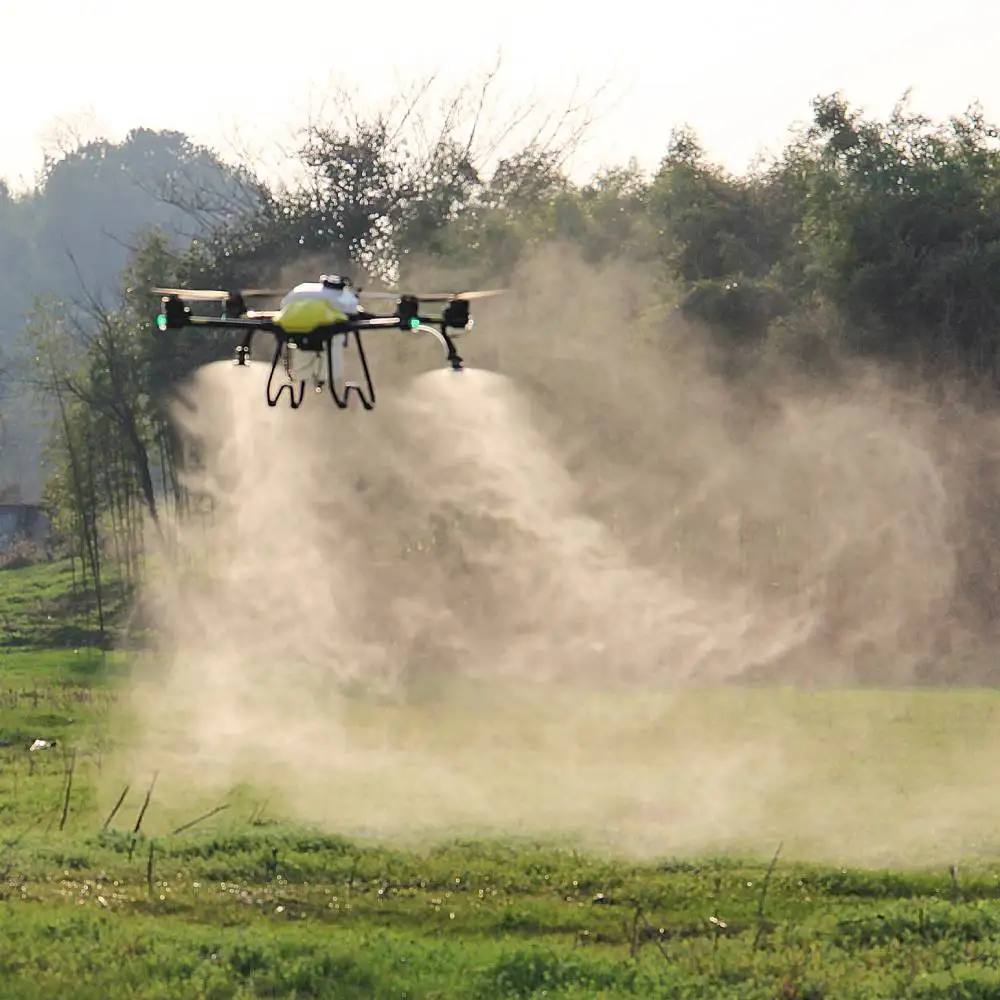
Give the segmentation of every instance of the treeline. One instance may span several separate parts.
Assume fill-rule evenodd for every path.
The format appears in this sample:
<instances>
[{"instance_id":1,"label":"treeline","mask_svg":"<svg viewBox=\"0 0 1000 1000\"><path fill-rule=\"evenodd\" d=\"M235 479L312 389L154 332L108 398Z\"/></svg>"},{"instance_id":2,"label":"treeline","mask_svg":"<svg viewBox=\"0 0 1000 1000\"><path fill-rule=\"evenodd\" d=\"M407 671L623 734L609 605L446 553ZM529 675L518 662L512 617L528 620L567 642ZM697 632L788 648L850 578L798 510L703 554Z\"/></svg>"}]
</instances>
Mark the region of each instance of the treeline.
<instances>
[{"instance_id":1,"label":"treeline","mask_svg":"<svg viewBox=\"0 0 1000 1000\"><path fill-rule=\"evenodd\" d=\"M36 298L78 300L81 296L112 297L136 240L134 236L150 226L168 237L173 248L181 248L216 224L221 209L254 199L253 180L179 133L136 128L118 143L101 138L61 140L47 150L41 170L30 189L16 193L0 180L0 370L3 421L0 425L0 488L18 486L26 501L35 501L42 486L39 470L43 423L29 388L17 376L32 353L21 337L24 320ZM170 196L177 190L199 191L199 201L208 211L193 211Z\"/></svg>"},{"instance_id":2,"label":"treeline","mask_svg":"<svg viewBox=\"0 0 1000 1000\"><path fill-rule=\"evenodd\" d=\"M975 107L943 123L931 122L900 105L885 122L866 118L837 94L814 101L812 119L774 160L736 177L709 160L692 131L680 130L665 138L663 161L647 176L633 162L603 170L582 183L571 180L566 163L577 134L536 137L498 159L455 114L419 144L387 113L309 126L295 155L302 179L294 185L268 185L244 165L228 196L172 180L164 199L200 223L200 234L180 247L154 228L136 239L116 302L50 300L39 305L27 328L35 355L34 388L55 413L46 499L72 552L83 561L99 602L106 572L131 587L139 580L144 530L188 504L179 474L184 462L166 408L170 392L183 377L209 360L232 357L231 339L153 335L156 301L145 290L155 282L227 287L273 281L286 264L314 256L353 275L404 283L414 262L431 262L472 282L509 276L533 249L550 242L571 243L587 260L626 260L662 277L662 295L689 317L692 334L707 336L737 371L777 352L804 366L825 366L836 355L863 355L928 369L946 369L988 385L995 375L1000 304L1000 147L997 131Z\"/></svg>"}]
</instances>

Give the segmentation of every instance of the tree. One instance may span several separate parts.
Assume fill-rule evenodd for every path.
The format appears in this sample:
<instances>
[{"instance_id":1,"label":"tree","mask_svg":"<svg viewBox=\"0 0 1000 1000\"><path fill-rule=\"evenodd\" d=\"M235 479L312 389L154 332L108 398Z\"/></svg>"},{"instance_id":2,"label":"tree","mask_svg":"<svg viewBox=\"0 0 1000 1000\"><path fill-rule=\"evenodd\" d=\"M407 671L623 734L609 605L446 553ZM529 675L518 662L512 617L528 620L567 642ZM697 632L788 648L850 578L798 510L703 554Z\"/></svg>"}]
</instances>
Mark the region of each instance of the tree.
<instances>
[{"instance_id":1,"label":"tree","mask_svg":"<svg viewBox=\"0 0 1000 1000\"><path fill-rule=\"evenodd\" d=\"M976 107L936 128L923 116L908 113L901 101L886 124L864 119L837 95L816 100L811 139L815 163L803 206L803 235L808 247L809 271L817 289L848 317L859 333L856 348L897 356L937 359L959 356L978 370L992 371L996 365L996 319L1000 305L1000 187L996 180L1000 166L997 132Z\"/></svg>"},{"instance_id":2,"label":"tree","mask_svg":"<svg viewBox=\"0 0 1000 1000\"><path fill-rule=\"evenodd\" d=\"M770 278L786 243L788 218L774 214L770 178L734 177L708 162L696 137L688 128L675 131L647 196L657 231L659 256L668 269L688 289L681 309L736 344L757 343L765 336L770 324L790 307L780 285Z\"/></svg>"},{"instance_id":3,"label":"tree","mask_svg":"<svg viewBox=\"0 0 1000 1000\"><path fill-rule=\"evenodd\" d=\"M478 88L467 87L443 102L441 114L433 115L426 108L434 80L429 79L388 106L363 115L349 94L337 93L332 120L308 123L295 154L303 175L297 186L277 186L261 194L253 212L231 220L218 220L196 255L198 279L214 273L236 283L269 282L302 260L320 260L326 270L340 269L362 278L395 283L415 261L450 259L462 241L459 232L495 214L532 210L540 198L565 185L562 167L593 119L589 103L571 101L559 116L544 116L521 147L503 152L518 128L529 123L534 107L520 108L499 126L488 126L486 107L500 66L495 67Z\"/></svg>"}]
</instances>

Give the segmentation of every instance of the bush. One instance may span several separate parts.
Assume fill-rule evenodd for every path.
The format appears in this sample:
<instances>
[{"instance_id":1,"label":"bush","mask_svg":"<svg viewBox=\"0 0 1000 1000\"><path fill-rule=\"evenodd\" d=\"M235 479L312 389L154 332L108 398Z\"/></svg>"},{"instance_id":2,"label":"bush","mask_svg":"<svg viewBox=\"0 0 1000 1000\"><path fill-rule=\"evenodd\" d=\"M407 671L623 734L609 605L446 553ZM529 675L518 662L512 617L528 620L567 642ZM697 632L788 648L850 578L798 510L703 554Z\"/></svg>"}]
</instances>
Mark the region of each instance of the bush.
<instances>
[{"instance_id":1,"label":"bush","mask_svg":"<svg viewBox=\"0 0 1000 1000\"><path fill-rule=\"evenodd\" d=\"M45 554L36 543L28 539L17 539L6 548L0 552L0 570L11 570L23 568L37 564L45 559Z\"/></svg>"}]
</instances>

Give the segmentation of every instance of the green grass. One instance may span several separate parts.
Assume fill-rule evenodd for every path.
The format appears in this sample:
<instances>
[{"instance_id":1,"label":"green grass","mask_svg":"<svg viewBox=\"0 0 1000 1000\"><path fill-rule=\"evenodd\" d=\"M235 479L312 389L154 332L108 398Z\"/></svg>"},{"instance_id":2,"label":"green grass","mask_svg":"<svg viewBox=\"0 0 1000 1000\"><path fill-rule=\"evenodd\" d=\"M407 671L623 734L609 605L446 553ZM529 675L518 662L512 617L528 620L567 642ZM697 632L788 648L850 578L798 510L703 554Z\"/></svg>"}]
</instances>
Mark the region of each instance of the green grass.
<instances>
[{"instance_id":1,"label":"green grass","mask_svg":"<svg viewBox=\"0 0 1000 1000\"><path fill-rule=\"evenodd\" d=\"M84 587L78 562L75 569L69 559L45 562L17 569L0 568L0 632L3 648L61 649L79 646L94 646L103 643L92 589ZM107 630L112 633L122 610L122 589L117 581L105 582L104 607Z\"/></svg>"},{"instance_id":2,"label":"green grass","mask_svg":"<svg viewBox=\"0 0 1000 1000\"><path fill-rule=\"evenodd\" d=\"M62 628L41 620L54 609L70 609L65 568L55 565L0 573L0 608L18 623L17 644L0 653L0 991L3 998L438 998L734 998L760 1000L1000 998L1000 865L986 852L950 873L946 865L911 870L822 867L780 854L769 876L772 856L665 858L638 864L529 840L453 840L430 848L405 850L285 823L244 787L227 798L224 810L198 821L206 806L194 798L166 812L154 792L141 829L133 833L147 788L131 787L119 812L105 822L122 789L110 762L129 718L118 681L129 666L125 657L79 646L46 650L31 629ZM680 717L690 730L729 726L735 697L753 726L766 728L782 712L800 727L845 748L843 754L804 763L818 782L829 781L860 756L864 774L879 766L880 738L912 749L913 783L932 771L943 782L954 755L977 751L988 785L987 743L1000 702L988 692L785 692L765 706L766 692L699 693ZM58 741L54 748L30 754L25 748L37 737Z\"/></svg>"},{"instance_id":3,"label":"green grass","mask_svg":"<svg viewBox=\"0 0 1000 1000\"><path fill-rule=\"evenodd\" d=\"M0 958L6 996L62 995L104 997L633 997L991 997L1000 995L1000 878L985 870L954 885L947 872L898 874L777 865L768 884L765 862L702 859L636 866L609 862L531 844L454 843L425 854L389 851L303 830L245 825L136 843L122 830L69 839L40 833L7 850Z\"/></svg>"}]
</instances>

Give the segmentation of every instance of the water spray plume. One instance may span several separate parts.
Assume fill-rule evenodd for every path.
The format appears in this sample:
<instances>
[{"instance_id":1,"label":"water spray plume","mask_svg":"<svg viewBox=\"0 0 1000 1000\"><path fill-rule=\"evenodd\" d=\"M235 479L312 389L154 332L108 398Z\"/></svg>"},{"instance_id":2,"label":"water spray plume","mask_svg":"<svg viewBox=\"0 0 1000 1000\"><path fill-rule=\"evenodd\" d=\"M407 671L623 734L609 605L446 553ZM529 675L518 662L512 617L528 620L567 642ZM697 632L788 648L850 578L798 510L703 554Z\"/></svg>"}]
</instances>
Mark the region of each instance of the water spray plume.
<instances>
[{"instance_id":1,"label":"water spray plume","mask_svg":"<svg viewBox=\"0 0 1000 1000\"><path fill-rule=\"evenodd\" d=\"M823 728L801 700L733 685L772 678L793 684L912 682L978 634L968 589L971 455L954 442L998 440L985 419L896 388L876 370L842 388L776 378L753 394L716 375L693 332L671 322L622 328L615 318L628 302L644 306L645 276L613 266L602 273L559 251L545 251L478 320L472 368L460 374L437 370L433 343L423 355L380 343L369 350L381 393L376 412L339 412L314 400L295 413L262 405L261 375L210 365L184 389L191 407L177 407L178 429L200 454L188 485L214 502L211 520L173 525L182 559L152 580L144 600L161 637L158 669L133 681L143 727L129 766L159 770L162 790L221 789L242 780L266 787L296 819L393 838L456 830L566 834L618 850L659 853L739 845L772 850L775 836L805 853L868 858L963 842L984 822L995 820L1000 800L987 809L976 767L992 743L963 758L906 747L879 719L840 714ZM928 771L947 782L954 808L949 829L914 828L929 792ZM853 748L883 762L867 783L837 777L835 763Z\"/></svg>"}]
</instances>

